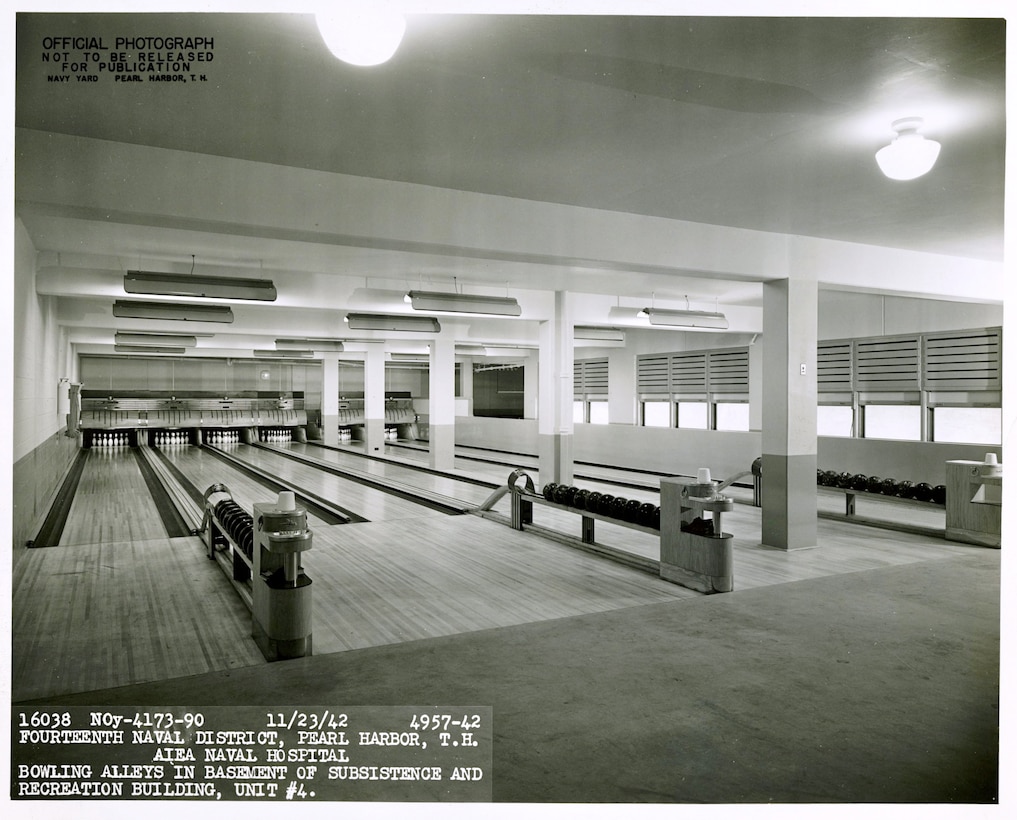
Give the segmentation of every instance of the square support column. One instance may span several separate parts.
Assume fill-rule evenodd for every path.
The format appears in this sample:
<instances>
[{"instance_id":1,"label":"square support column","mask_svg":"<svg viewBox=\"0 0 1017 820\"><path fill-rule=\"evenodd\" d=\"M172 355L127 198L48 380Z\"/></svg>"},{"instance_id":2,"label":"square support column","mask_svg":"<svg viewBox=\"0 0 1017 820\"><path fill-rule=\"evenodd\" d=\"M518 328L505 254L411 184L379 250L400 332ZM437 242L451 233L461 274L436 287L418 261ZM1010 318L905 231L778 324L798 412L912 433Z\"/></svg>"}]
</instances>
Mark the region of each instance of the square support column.
<instances>
[{"instance_id":1,"label":"square support column","mask_svg":"<svg viewBox=\"0 0 1017 820\"><path fill-rule=\"evenodd\" d=\"M429 382L429 466L435 469L450 470L454 469L455 449L455 343L453 338L439 338L430 343Z\"/></svg>"},{"instance_id":2,"label":"square support column","mask_svg":"<svg viewBox=\"0 0 1017 820\"><path fill-rule=\"evenodd\" d=\"M762 544L786 550L815 547L817 543L817 501L816 480L817 458L817 386L816 371L818 327L818 285L815 279L789 279L763 283L762 444Z\"/></svg>"},{"instance_id":3,"label":"square support column","mask_svg":"<svg viewBox=\"0 0 1017 820\"><path fill-rule=\"evenodd\" d=\"M364 379L365 413L365 427L364 432L365 452L370 455L380 455L384 453L385 431L385 351L381 344L370 344L365 354Z\"/></svg>"},{"instance_id":4,"label":"square support column","mask_svg":"<svg viewBox=\"0 0 1017 820\"><path fill-rule=\"evenodd\" d=\"M539 374L540 370L539 363L539 351L529 351L526 357L524 365L523 390L523 418L530 419L535 419L539 417Z\"/></svg>"},{"instance_id":5,"label":"square support column","mask_svg":"<svg viewBox=\"0 0 1017 820\"><path fill-rule=\"evenodd\" d=\"M322 405L321 409L322 439L324 444L330 446L339 446L339 355L334 353L324 353L322 361Z\"/></svg>"},{"instance_id":6,"label":"square support column","mask_svg":"<svg viewBox=\"0 0 1017 820\"><path fill-rule=\"evenodd\" d=\"M554 320L540 323L540 342L538 416L539 476L541 485L551 482L571 484L573 480L573 434L572 407L574 395L573 386L573 338L574 332L570 295L566 292L555 292Z\"/></svg>"},{"instance_id":7,"label":"square support column","mask_svg":"<svg viewBox=\"0 0 1017 820\"><path fill-rule=\"evenodd\" d=\"M474 362L473 357L468 356L461 358L459 362L460 372L460 394L458 398L465 400L466 404L466 416L473 416L474 400L474 373L473 375Z\"/></svg>"}]
</instances>

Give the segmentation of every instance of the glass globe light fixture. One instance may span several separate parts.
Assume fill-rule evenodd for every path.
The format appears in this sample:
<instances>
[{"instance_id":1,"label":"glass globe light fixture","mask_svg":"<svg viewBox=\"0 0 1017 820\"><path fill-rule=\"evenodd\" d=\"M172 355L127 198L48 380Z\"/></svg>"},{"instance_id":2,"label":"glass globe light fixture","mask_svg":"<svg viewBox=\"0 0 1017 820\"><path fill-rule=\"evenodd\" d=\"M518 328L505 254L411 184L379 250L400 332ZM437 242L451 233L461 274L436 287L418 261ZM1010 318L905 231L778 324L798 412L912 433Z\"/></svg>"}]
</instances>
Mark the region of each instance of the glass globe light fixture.
<instances>
[{"instance_id":1,"label":"glass globe light fixture","mask_svg":"<svg viewBox=\"0 0 1017 820\"><path fill-rule=\"evenodd\" d=\"M937 160L941 147L939 142L927 139L917 131L924 121L919 117L909 117L896 120L890 125L897 134L891 143L877 151L875 158L883 174L891 179L903 181L917 178L929 172Z\"/></svg>"},{"instance_id":2,"label":"glass globe light fixture","mask_svg":"<svg viewBox=\"0 0 1017 820\"><path fill-rule=\"evenodd\" d=\"M339 59L356 66L373 66L382 64L391 58L401 43L406 27L406 22L403 15L386 3L380 2L347 2L334 4L329 10L316 13L315 18L320 34L331 52Z\"/></svg>"}]
</instances>

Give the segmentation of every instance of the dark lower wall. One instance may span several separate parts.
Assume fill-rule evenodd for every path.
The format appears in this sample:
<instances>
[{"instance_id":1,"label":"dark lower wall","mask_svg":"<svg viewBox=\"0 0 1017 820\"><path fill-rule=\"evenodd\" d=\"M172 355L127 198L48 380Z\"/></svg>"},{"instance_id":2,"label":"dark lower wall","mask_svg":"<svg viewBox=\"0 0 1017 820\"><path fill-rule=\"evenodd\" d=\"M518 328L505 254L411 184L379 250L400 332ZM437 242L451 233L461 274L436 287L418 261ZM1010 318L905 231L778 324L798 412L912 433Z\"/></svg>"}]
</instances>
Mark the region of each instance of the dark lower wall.
<instances>
[{"instance_id":1,"label":"dark lower wall","mask_svg":"<svg viewBox=\"0 0 1017 820\"><path fill-rule=\"evenodd\" d=\"M17 461L13 466L12 535L15 555L25 547L25 543L34 533L48 509L53 497L69 466L78 453L77 437L67 437L62 430L49 437L33 450Z\"/></svg>"}]
</instances>

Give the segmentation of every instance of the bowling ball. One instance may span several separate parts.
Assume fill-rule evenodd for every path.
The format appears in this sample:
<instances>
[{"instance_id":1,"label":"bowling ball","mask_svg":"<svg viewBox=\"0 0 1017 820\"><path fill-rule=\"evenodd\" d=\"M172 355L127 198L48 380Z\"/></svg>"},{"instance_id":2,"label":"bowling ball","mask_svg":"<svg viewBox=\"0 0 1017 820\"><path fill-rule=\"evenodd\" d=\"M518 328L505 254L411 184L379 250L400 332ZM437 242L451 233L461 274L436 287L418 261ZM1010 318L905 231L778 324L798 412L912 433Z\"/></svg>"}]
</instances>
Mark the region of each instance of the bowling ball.
<instances>
[{"instance_id":1,"label":"bowling ball","mask_svg":"<svg viewBox=\"0 0 1017 820\"><path fill-rule=\"evenodd\" d=\"M627 508L628 499L624 497L616 497L612 503L609 513L611 516L620 519L624 519L626 506Z\"/></svg>"},{"instance_id":2,"label":"bowling ball","mask_svg":"<svg viewBox=\"0 0 1017 820\"><path fill-rule=\"evenodd\" d=\"M817 469L817 485L822 486L825 478L825 473L823 470Z\"/></svg>"},{"instance_id":3,"label":"bowling ball","mask_svg":"<svg viewBox=\"0 0 1017 820\"><path fill-rule=\"evenodd\" d=\"M600 501L602 494L596 491L591 491L586 499L585 506L585 510L592 512L599 512Z\"/></svg>"},{"instance_id":4,"label":"bowling ball","mask_svg":"<svg viewBox=\"0 0 1017 820\"><path fill-rule=\"evenodd\" d=\"M757 457L751 464L751 471L753 476L761 476L761 471L762 461L761 457Z\"/></svg>"},{"instance_id":5,"label":"bowling ball","mask_svg":"<svg viewBox=\"0 0 1017 820\"><path fill-rule=\"evenodd\" d=\"M651 527L658 529L660 528L660 507L654 504L653 516L651 522Z\"/></svg>"},{"instance_id":6,"label":"bowling ball","mask_svg":"<svg viewBox=\"0 0 1017 820\"><path fill-rule=\"evenodd\" d=\"M558 486L557 483L552 482L545 485L542 490L542 494L546 500L550 501L554 501L554 495L555 491Z\"/></svg>"},{"instance_id":7,"label":"bowling ball","mask_svg":"<svg viewBox=\"0 0 1017 820\"><path fill-rule=\"evenodd\" d=\"M633 499L634 500L629 500L623 512L623 519L631 523L638 523L639 517L639 511L642 505L640 501Z\"/></svg>"},{"instance_id":8,"label":"bowling ball","mask_svg":"<svg viewBox=\"0 0 1017 820\"><path fill-rule=\"evenodd\" d=\"M602 494L599 500L597 512L603 515L610 515L615 496L608 494Z\"/></svg>"},{"instance_id":9,"label":"bowling ball","mask_svg":"<svg viewBox=\"0 0 1017 820\"><path fill-rule=\"evenodd\" d=\"M567 498L568 492L571 488L567 485L559 484L554 493L554 502L565 505L567 502Z\"/></svg>"},{"instance_id":10,"label":"bowling ball","mask_svg":"<svg viewBox=\"0 0 1017 820\"><path fill-rule=\"evenodd\" d=\"M643 526L652 527L654 519L654 513L656 506L650 503L644 503L640 505L638 512L637 523Z\"/></svg>"},{"instance_id":11,"label":"bowling ball","mask_svg":"<svg viewBox=\"0 0 1017 820\"><path fill-rule=\"evenodd\" d=\"M575 506L575 498L579 491L578 487L568 486L564 494L564 503L569 506Z\"/></svg>"},{"instance_id":12,"label":"bowling ball","mask_svg":"<svg viewBox=\"0 0 1017 820\"><path fill-rule=\"evenodd\" d=\"M880 487L880 492L885 495L890 496L897 496L898 482L894 479L889 478L884 479Z\"/></svg>"},{"instance_id":13,"label":"bowling ball","mask_svg":"<svg viewBox=\"0 0 1017 820\"><path fill-rule=\"evenodd\" d=\"M923 501L932 501L932 486L922 481L921 483L915 484L913 490L913 496L916 500Z\"/></svg>"},{"instance_id":14,"label":"bowling ball","mask_svg":"<svg viewBox=\"0 0 1017 820\"><path fill-rule=\"evenodd\" d=\"M587 503L590 495L590 491L583 489L579 489L575 494L572 504L576 509L583 510L587 510Z\"/></svg>"},{"instance_id":15,"label":"bowling ball","mask_svg":"<svg viewBox=\"0 0 1017 820\"><path fill-rule=\"evenodd\" d=\"M838 476L836 486L847 489L851 487L852 483L852 475L847 472L841 472Z\"/></svg>"},{"instance_id":16,"label":"bowling ball","mask_svg":"<svg viewBox=\"0 0 1017 820\"><path fill-rule=\"evenodd\" d=\"M896 496L902 498L913 498L913 483L905 480L906 481L899 481L897 487Z\"/></svg>"},{"instance_id":17,"label":"bowling ball","mask_svg":"<svg viewBox=\"0 0 1017 820\"><path fill-rule=\"evenodd\" d=\"M931 499L933 503L944 505L946 502L946 485L936 485L932 487Z\"/></svg>"},{"instance_id":18,"label":"bowling ball","mask_svg":"<svg viewBox=\"0 0 1017 820\"><path fill-rule=\"evenodd\" d=\"M838 487L839 475L836 471L826 471L825 474L824 486L833 487Z\"/></svg>"},{"instance_id":19,"label":"bowling ball","mask_svg":"<svg viewBox=\"0 0 1017 820\"><path fill-rule=\"evenodd\" d=\"M868 477L863 474L856 474L851 477L850 484L850 488L855 490L864 491L867 487Z\"/></svg>"},{"instance_id":20,"label":"bowling ball","mask_svg":"<svg viewBox=\"0 0 1017 820\"><path fill-rule=\"evenodd\" d=\"M882 489L882 478L875 476L870 476L867 480L865 489L869 492L874 493L881 493Z\"/></svg>"}]
</instances>

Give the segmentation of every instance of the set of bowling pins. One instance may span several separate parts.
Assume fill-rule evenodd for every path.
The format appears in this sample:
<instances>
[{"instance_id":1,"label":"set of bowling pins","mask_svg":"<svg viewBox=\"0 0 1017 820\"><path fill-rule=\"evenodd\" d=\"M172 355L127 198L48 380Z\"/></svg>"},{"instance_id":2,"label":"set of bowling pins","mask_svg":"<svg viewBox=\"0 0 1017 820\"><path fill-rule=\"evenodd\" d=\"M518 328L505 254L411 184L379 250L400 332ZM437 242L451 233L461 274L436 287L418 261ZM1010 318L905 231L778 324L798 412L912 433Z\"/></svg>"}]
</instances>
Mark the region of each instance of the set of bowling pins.
<instances>
[{"instance_id":1,"label":"set of bowling pins","mask_svg":"<svg viewBox=\"0 0 1017 820\"><path fill-rule=\"evenodd\" d=\"M187 432L181 431L156 431L154 435L155 439L155 444L159 446L164 445L189 444L189 436Z\"/></svg>"},{"instance_id":2,"label":"set of bowling pins","mask_svg":"<svg viewBox=\"0 0 1017 820\"><path fill-rule=\"evenodd\" d=\"M292 440L292 430L289 428L269 428L260 431L260 440L263 442L288 442Z\"/></svg>"},{"instance_id":3,"label":"set of bowling pins","mask_svg":"<svg viewBox=\"0 0 1017 820\"><path fill-rule=\"evenodd\" d=\"M240 433L236 430L222 430L220 431L211 431L206 433L205 437L206 443L216 444L229 443L236 443L240 441Z\"/></svg>"},{"instance_id":4,"label":"set of bowling pins","mask_svg":"<svg viewBox=\"0 0 1017 820\"><path fill-rule=\"evenodd\" d=\"M353 440L352 430L347 427L339 428L339 443L347 443Z\"/></svg>"},{"instance_id":5,"label":"set of bowling pins","mask_svg":"<svg viewBox=\"0 0 1017 820\"><path fill-rule=\"evenodd\" d=\"M398 432L397 428L393 427L388 427L385 431L385 439L393 441L398 440Z\"/></svg>"},{"instance_id":6,"label":"set of bowling pins","mask_svg":"<svg viewBox=\"0 0 1017 820\"><path fill-rule=\"evenodd\" d=\"M92 439L92 445L99 447L121 447L129 445L129 435L125 432L109 432L107 433L94 433Z\"/></svg>"}]
</instances>

